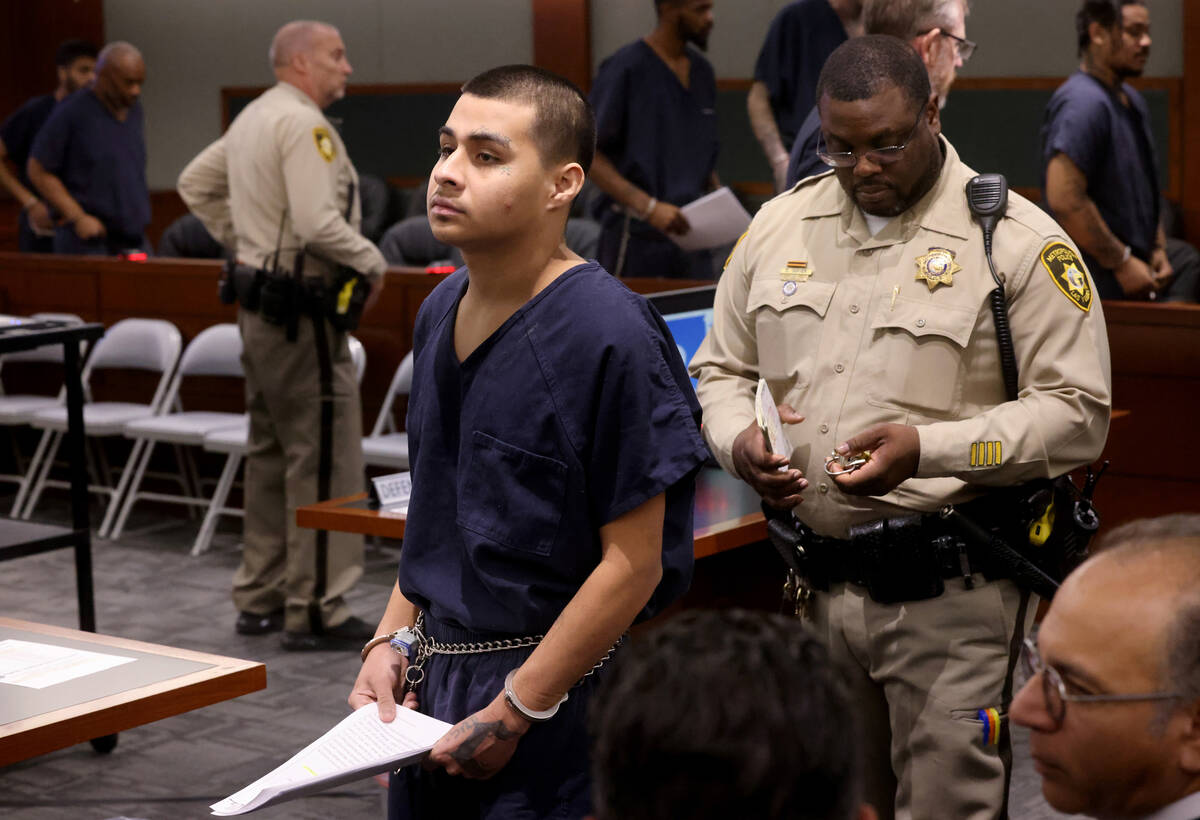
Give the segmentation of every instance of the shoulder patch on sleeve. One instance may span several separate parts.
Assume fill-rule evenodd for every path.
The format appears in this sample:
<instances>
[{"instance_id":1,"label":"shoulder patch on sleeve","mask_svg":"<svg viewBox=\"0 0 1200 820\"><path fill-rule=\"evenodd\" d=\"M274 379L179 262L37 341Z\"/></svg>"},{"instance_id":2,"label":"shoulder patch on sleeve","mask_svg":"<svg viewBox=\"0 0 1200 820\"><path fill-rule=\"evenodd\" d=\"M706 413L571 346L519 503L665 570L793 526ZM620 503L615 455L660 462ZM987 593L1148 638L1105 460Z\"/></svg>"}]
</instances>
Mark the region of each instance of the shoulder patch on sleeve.
<instances>
[{"instance_id":1,"label":"shoulder patch on sleeve","mask_svg":"<svg viewBox=\"0 0 1200 820\"><path fill-rule=\"evenodd\" d=\"M743 232L743 233L734 244L724 263L722 270L728 267L737 248L745 238L748 233L748 230Z\"/></svg>"},{"instance_id":2,"label":"shoulder patch on sleeve","mask_svg":"<svg viewBox=\"0 0 1200 820\"><path fill-rule=\"evenodd\" d=\"M336 154L335 144L331 136L326 128L322 126L313 128L313 136L317 151L326 162L332 162Z\"/></svg>"},{"instance_id":3,"label":"shoulder patch on sleeve","mask_svg":"<svg viewBox=\"0 0 1200 820\"><path fill-rule=\"evenodd\" d=\"M1089 312L1093 297L1093 290L1083 264L1073 249L1061 242L1055 241L1045 246L1040 254L1040 261L1060 291L1074 304L1085 313Z\"/></svg>"}]
</instances>

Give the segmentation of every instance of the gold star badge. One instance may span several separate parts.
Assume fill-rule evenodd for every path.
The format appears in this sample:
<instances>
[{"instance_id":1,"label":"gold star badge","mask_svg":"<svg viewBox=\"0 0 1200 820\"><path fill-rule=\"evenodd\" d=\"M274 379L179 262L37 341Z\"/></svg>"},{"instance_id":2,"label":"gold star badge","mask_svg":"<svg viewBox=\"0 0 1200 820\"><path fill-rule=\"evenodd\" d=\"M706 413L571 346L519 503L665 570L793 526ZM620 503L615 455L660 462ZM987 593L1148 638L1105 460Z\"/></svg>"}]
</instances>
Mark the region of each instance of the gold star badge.
<instances>
[{"instance_id":1,"label":"gold star badge","mask_svg":"<svg viewBox=\"0 0 1200 820\"><path fill-rule=\"evenodd\" d=\"M953 286L953 274L962 270L955 260L954 252L945 248L931 247L928 253L919 257L915 261L917 269L916 280L926 282L931 292L939 285Z\"/></svg>"}]
</instances>

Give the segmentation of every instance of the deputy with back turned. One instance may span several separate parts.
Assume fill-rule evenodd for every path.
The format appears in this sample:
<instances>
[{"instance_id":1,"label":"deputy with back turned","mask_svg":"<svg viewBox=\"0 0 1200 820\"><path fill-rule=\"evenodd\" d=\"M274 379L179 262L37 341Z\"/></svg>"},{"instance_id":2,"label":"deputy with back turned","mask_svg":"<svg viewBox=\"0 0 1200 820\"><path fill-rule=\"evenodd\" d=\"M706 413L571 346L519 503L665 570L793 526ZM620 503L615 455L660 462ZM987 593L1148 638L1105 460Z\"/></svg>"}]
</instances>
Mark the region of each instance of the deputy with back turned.
<instances>
[{"instance_id":1,"label":"deputy with back turned","mask_svg":"<svg viewBox=\"0 0 1200 820\"><path fill-rule=\"evenodd\" d=\"M297 529L293 514L297 506L362 491L360 395L345 333L381 284L386 262L377 248L361 235L358 178L340 136L321 111L343 96L351 67L338 29L315 21L295 21L282 26L272 41L269 56L278 83L243 109L224 136L205 149L183 170L177 188L188 206L222 244L237 253L222 288L224 298L239 301L238 322L242 336L250 433L245 475L245 547L233 588L239 634L259 634L284 629L283 648L293 650L357 648L374 634L372 627L351 614L343 597L362 574L362 536Z\"/></svg>"},{"instance_id":2,"label":"deputy with back turned","mask_svg":"<svg viewBox=\"0 0 1200 820\"><path fill-rule=\"evenodd\" d=\"M910 45L892 36L867 35L840 45L824 66L817 86L825 159L834 172L812 177L763 206L732 255L718 286L712 330L691 364L704 413L704 430L717 459L784 515L801 549L786 553L800 582L793 595L848 670L867 735L866 799L885 817L994 819L1006 815L1011 762L1005 713L1013 692L1013 670L1037 604L1029 589L1045 587L1032 562L1049 558L1015 522L1050 503L1041 484L1097 458L1104 443L1110 414L1109 353L1103 317L1078 253L1052 219L1015 194L994 226L994 249L967 202L974 175L940 132L939 108L925 65ZM756 416L755 393L763 377L790 439L779 456L766 451ZM1011 332L1000 334L991 295L999 290ZM1059 528L1046 532L1046 544L1072 522L1074 510L1057 510ZM1012 345L1011 367L1002 366L1003 337ZM1036 489L1008 490L1037 479Z\"/></svg>"}]
</instances>

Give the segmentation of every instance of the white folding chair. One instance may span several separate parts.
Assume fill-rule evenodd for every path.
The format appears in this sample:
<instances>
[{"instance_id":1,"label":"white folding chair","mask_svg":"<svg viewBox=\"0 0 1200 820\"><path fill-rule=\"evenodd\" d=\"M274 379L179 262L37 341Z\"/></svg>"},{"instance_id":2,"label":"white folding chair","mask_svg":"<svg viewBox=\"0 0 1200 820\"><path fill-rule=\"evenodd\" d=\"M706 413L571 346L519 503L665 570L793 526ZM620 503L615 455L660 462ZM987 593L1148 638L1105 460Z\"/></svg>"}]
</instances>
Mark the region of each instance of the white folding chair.
<instances>
[{"instance_id":1,"label":"white folding chair","mask_svg":"<svg viewBox=\"0 0 1200 820\"><path fill-rule=\"evenodd\" d=\"M125 319L111 326L95 345L82 373L86 403L83 408L84 432L87 437L98 438L121 435L126 424L136 419L159 414L165 409L165 398L172 374L179 360L182 342L178 329L170 322L156 319ZM29 499L20 516L26 519L31 516L46 486L66 487L66 482L51 482L48 477L67 426L66 407L54 407L38 411L29 419L32 426L43 430L44 456L30 465L28 476L35 477ZM160 373L153 396L149 403L114 401L94 402L88 396L91 375L99 369L136 369ZM146 442L136 440L116 488L98 484L89 486L89 491L109 496L109 502L99 532L107 533L132 474L130 468L136 461Z\"/></svg>"},{"instance_id":2,"label":"white folding chair","mask_svg":"<svg viewBox=\"0 0 1200 820\"><path fill-rule=\"evenodd\" d=\"M124 428L125 437L146 443L136 464L131 462L132 478L120 504L120 509L110 532L100 532L101 537L119 538L132 508L139 498L195 506L212 506L211 498L193 495L141 491L140 487L156 443L170 443L178 446L203 446L205 435L223 428L243 425L245 413L184 410L178 398L183 379L194 376L244 377L241 361L242 341L237 325L226 323L209 327L196 336L185 350L164 399L164 406L177 411L127 422Z\"/></svg>"},{"instance_id":3,"label":"white folding chair","mask_svg":"<svg viewBox=\"0 0 1200 820\"><path fill-rule=\"evenodd\" d=\"M65 389L61 387L56 395L23 394L0 393L0 426L13 428L27 425L34 414L40 410L63 405L65 401ZM59 345L50 345L30 350L8 354L0 360L0 364L17 362L61 365L63 361L63 348ZM10 515L17 516L27 497L30 485L27 472L20 474L0 474L0 481L18 483L18 490ZM81 324L82 319L75 314L39 313L25 319L18 317L0 316L0 324L34 320L58 320ZM21 460L14 437L14 457L19 465ZM35 461L42 454L35 451ZM86 346L82 346L81 354L86 352Z\"/></svg>"},{"instance_id":4,"label":"white folding chair","mask_svg":"<svg viewBox=\"0 0 1200 820\"><path fill-rule=\"evenodd\" d=\"M244 510L225 506L242 461L248 449L249 418L245 417L238 425L215 430L204 436L204 450L226 454L226 461L200 530L191 552L194 557L208 550L220 514L244 516ZM360 384L366 365L366 354L361 342L355 336L348 336L348 344L357 379Z\"/></svg>"},{"instance_id":5,"label":"white folding chair","mask_svg":"<svg viewBox=\"0 0 1200 820\"><path fill-rule=\"evenodd\" d=\"M367 465L378 466L402 470L408 469L409 464L408 433L396 431L392 410L397 395L407 395L411 389L413 366L413 355L411 350L402 360L396 370L371 433L363 439L364 460Z\"/></svg>"}]
</instances>

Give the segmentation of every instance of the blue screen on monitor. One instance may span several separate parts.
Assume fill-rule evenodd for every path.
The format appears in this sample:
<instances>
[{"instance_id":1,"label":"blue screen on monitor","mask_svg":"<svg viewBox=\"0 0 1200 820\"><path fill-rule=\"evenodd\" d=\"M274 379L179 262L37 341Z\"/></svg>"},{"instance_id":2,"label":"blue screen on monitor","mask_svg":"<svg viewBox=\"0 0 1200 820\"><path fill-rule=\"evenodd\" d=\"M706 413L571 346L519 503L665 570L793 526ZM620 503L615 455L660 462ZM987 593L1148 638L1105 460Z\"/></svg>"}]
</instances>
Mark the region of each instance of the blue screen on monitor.
<instances>
[{"instance_id":1,"label":"blue screen on monitor","mask_svg":"<svg viewBox=\"0 0 1200 820\"><path fill-rule=\"evenodd\" d=\"M703 309L667 314L663 317L674 338L678 350L685 364L689 363L709 331L713 321L713 308ZM692 379L694 388L697 381Z\"/></svg>"}]
</instances>

